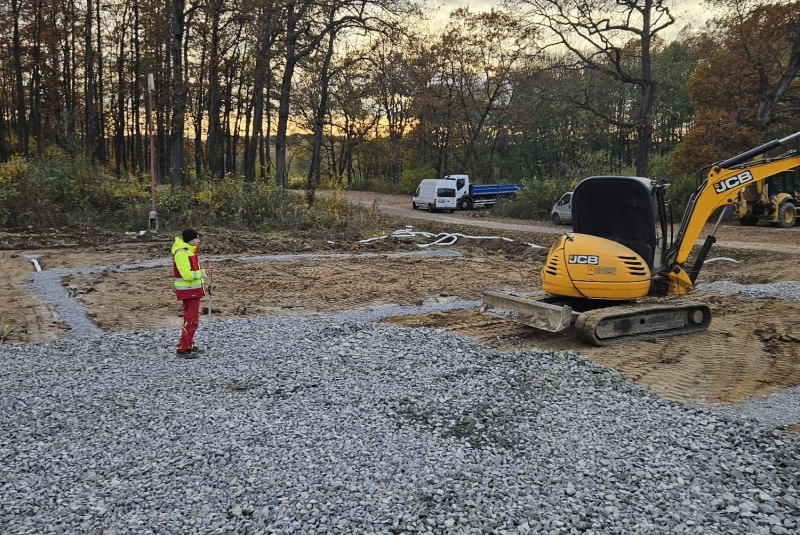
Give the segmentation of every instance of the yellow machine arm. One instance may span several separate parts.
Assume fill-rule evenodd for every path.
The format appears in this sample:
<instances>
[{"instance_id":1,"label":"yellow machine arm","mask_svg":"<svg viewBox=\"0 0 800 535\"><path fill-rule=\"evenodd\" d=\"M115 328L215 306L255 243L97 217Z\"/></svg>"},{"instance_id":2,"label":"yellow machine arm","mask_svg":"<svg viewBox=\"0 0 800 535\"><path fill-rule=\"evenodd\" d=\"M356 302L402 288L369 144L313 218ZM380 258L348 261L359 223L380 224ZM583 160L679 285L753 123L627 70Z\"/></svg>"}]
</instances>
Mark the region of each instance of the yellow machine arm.
<instances>
[{"instance_id":1,"label":"yellow machine arm","mask_svg":"<svg viewBox=\"0 0 800 535\"><path fill-rule=\"evenodd\" d=\"M718 207L732 205L738 193L749 185L790 169L800 166L800 151L794 150L773 158L756 160L752 159L782 145L788 141L800 136L800 131L790 136L770 142L727 160L712 165L702 183L692 196L688 205L675 241L667 254L665 265L670 266L669 279L669 294L685 294L692 290L695 278L712 244L716 241L713 235L708 237L690 276L684 265L707 220Z\"/></svg>"}]
</instances>

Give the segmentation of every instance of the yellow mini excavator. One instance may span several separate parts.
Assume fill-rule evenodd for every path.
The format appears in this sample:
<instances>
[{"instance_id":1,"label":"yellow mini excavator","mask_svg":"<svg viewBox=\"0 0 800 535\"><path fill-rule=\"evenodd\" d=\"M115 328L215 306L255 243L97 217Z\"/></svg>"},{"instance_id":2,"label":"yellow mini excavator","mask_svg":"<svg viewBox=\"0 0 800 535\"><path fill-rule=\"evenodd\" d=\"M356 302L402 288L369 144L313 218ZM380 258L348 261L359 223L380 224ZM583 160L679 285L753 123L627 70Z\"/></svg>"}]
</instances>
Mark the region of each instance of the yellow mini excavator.
<instances>
[{"instance_id":1,"label":"yellow mini excavator","mask_svg":"<svg viewBox=\"0 0 800 535\"><path fill-rule=\"evenodd\" d=\"M706 304L686 301L683 297L692 291L699 272L715 240L714 235L724 214L720 215L717 225L706 239L691 266L686 265L693 247L709 217L720 207L732 205L738 193L749 185L800 165L800 150L795 149L771 158L763 157L766 153L800 136L798 132L790 136L764 144L739 155L711 165L700 171L701 183L690 198L677 234L673 233L672 209L664 194L669 183L638 177L616 176L596 176L585 179L575 187L572 199L572 230L553 243L541 273L543 296L527 296L491 291L483 292L484 308L538 329L554 332L562 331L573 324L579 337L595 346L633 338L653 338L707 330L711 320L711 310Z\"/></svg>"}]
</instances>

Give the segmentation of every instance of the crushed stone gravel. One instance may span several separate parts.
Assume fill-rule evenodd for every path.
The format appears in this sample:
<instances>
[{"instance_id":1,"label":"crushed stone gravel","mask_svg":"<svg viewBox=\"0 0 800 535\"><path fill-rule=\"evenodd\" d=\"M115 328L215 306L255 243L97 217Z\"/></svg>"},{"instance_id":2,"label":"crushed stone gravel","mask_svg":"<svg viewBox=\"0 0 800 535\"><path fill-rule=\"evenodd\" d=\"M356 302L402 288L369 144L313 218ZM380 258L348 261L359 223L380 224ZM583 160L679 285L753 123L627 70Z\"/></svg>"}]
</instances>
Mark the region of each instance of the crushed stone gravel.
<instances>
[{"instance_id":1,"label":"crushed stone gravel","mask_svg":"<svg viewBox=\"0 0 800 535\"><path fill-rule=\"evenodd\" d=\"M79 306L71 305L59 280L68 270L50 270L34 275L32 284L71 326L70 335L59 341L0 347L0 534L54 533L345 533L797 533L800 527L800 438L762 424L752 412L692 407L659 398L614 372L571 352L521 351L499 354L463 336L436 329L413 329L374 322L384 316L420 312L421 307L384 306L335 314L249 318L213 322L211 351L192 361L175 358L173 329L105 334L88 321ZM427 310L478 306L472 301L433 305ZM786 410L787 400L774 398L773 412ZM202 324L197 339L206 340Z\"/></svg>"},{"instance_id":2,"label":"crushed stone gravel","mask_svg":"<svg viewBox=\"0 0 800 535\"><path fill-rule=\"evenodd\" d=\"M697 290L728 294L737 294L756 299L771 298L796 301L800 300L800 282L796 281L787 281L768 284L757 284L745 285L730 281L725 280L708 283L697 284Z\"/></svg>"},{"instance_id":3,"label":"crushed stone gravel","mask_svg":"<svg viewBox=\"0 0 800 535\"><path fill-rule=\"evenodd\" d=\"M196 361L175 358L172 330L104 334L36 344L0 346L0 530L4 533L448 533L796 533L800 519L800 439L783 432L763 429L709 410L681 405L653 395L611 371L575 354L532 351L497 353L457 334L431 329L412 329L365 320L357 310L333 315L248 318L214 323L214 350Z\"/></svg>"}]
</instances>

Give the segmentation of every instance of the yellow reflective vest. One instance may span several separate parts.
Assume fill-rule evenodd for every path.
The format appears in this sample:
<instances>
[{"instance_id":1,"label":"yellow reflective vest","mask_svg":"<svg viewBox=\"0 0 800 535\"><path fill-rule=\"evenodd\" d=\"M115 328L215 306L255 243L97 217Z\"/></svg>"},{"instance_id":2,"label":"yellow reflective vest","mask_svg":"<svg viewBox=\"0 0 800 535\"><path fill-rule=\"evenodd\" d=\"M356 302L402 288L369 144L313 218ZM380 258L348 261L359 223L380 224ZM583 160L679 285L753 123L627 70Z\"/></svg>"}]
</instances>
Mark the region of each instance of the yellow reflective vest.
<instances>
[{"instance_id":1,"label":"yellow reflective vest","mask_svg":"<svg viewBox=\"0 0 800 535\"><path fill-rule=\"evenodd\" d=\"M191 245L183 241L182 237L176 237L171 249L173 257L173 273L176 296L178 300L183 300L193 298L205 296L203 280L208 277L206 270L200 268L197 253L197 247Z\"/></svg>"}]
</instances>

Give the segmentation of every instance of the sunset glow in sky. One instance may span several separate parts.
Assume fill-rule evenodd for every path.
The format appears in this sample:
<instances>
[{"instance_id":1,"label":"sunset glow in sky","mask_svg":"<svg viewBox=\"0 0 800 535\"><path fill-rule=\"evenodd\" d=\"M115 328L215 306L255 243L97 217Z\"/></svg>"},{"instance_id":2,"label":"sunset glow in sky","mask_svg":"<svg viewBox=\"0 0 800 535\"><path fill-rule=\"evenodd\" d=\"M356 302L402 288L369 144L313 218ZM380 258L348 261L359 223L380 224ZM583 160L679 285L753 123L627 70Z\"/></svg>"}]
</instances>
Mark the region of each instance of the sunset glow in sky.
<instances>
[{"instance_id":1,"label":"sunset glow in sky","mask_svg":"<svg viewBox=\"0 0 800 535\"><path fill-rule=\"evenodd\" d=\"M710 13L708 8L702 5L702 0L689 0L683 1L677 0L669 4L670 10L676 19L675 28L678 30L689 24L696 28L701 27L710 17ZM468 6L472 12L488 11L493 7L500 4L500 0L428 0L428 6L442 5L441 12L443 17L446 17L449 12L454 9L460 7Z\"/></svg>"}]
</instances>

